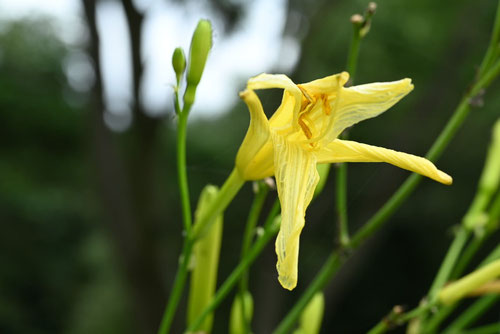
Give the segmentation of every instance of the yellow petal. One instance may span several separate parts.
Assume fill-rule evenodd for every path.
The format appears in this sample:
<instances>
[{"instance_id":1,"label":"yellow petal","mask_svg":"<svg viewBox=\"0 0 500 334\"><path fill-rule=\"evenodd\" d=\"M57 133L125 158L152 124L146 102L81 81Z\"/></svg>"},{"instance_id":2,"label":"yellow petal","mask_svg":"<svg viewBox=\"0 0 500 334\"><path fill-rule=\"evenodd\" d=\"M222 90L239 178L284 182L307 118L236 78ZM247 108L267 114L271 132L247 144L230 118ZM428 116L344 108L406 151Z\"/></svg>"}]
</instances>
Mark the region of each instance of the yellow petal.
<instances>
[{"instance_id":1,"label":"yellow petal","mask_svg":"<svg viewBox=\"0 0 500 334\"><path fill-rule=\"evenodd\" d=\"M250 113L250 124L243 142L240 147L236 157L236 167L243 179L248 180L257 180L272 175L273 161L273 151L268 149L272 147L270 141L269 122L264 112L260 101L257 95L252 90L246 90L240 93L240 96L247 105ZM267 144L268 150L262 150Z\"/></svg>"},{"instance_id":2,"label":"yellow petal","mask_svg":"<svg viewBox=\"0 0 500 334\"><path fill-rule=\"evenodd\" d=\"M321 150L315 153L319 163L354 162L386 162L401 168L415 172L447 185L452 184L452 178L445 173L437 169L435 165L427 159L413 155L375 146L360 143L352 141L341 140L336 139Z\"/></svg>"},{"instance_id":3,"label":"yellow petal","mask_svg":"<svg viewBox=\"0 0 500 334\"><path fill-rule=\"evenodd\" d=\"M364 120L375 117L387 110L395 104L412 90L413 86L410 79L404 79L399 81L380 83L373 83L346 88L342 88L337 97L330 104L332 108L332 118L328 132L324 140L329 142L337 138L344 129Z\"/></svg>"},{"instance_id":4,"label":"yellow petal","mask_svg":"<svg viewBox=\"0 0 500 334\"><path fill-rule=\"evenodd\" d=\"M281 285L285 288L291 290L296 286L297 281L299 241L301 231L304 225L305 219L305 211L311 200L319 178L316 168L316 159L313 153L303 149L300 143L291 142L279 135L272 133L272 140L274 148L274 160L277 189L281 204L281 210L282 218L280 230L276 242L276 251L278 259L277 268Z\"/></svg>"},{"instance_id":5,"label":"yellow petal","mask_svg":"<svg viewBox=\"0 0 500 334\"><path fill-rule=\"evenodd\" d=\"M341 73L329 76L306 83L299 86L305 88L308 93L312 95L327 94L333 93L337 91L341 87L343 87L349 78L349 74L346 72L341 72Z\"/></svg>"},{"instance_id":6,"label":"yellow petal","mask_svg":"<svg viewBox=\"0 0 500 334\"><path fill-rule=\"evenodd\" d=\"M283 111L285 118L289 117L293 121L290 125L297 129L298 125L298 116L300 109L302 98L302 92L294 82L285 75L281 74L277 74L275 75L263 73L248 80L247 89L255 90L262 89L280 88L285 90L283 101L288 98L292 98L293 106L293 110L280 108L275 112L274 116L278 117ZM290 94L287 97L286 93Z\"/></svg>"}]
</instances>

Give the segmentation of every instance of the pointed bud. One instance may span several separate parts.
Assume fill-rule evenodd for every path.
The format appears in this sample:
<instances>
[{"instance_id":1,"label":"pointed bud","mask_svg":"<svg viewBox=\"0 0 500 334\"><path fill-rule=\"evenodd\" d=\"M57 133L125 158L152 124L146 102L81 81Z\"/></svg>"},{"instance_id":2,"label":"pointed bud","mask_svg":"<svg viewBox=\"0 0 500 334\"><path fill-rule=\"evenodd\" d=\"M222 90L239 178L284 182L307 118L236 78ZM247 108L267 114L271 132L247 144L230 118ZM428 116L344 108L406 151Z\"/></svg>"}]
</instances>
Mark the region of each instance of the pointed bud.
<instances>
[{"instance_id":1,"label":"pointed bud","mask_svg":"<svg viewBox=\"0 0 500 334\"><path fill-rule=\"evenodd\" d=\"M223 219L222 214L216 218L214 223L210 226L205 234L197 240L193 248L193 261L188 303L187 322L188 327L197 319L212 300L216 286L220 249L222 237ZM206 211L212 204L218 193L218 188L209 184L203 190L201 194L196 212L195 226L200 217L204 215ZM199 330L207 333L211 332L213 321L213 312L205 317L205 319L200 326Z\"/></svg>"},{"instance_id":2,"label":"pointed bud","mask_svg":"<svg viewBox=\"0 0 500 334\"><path fill-rule=\"evenodd\" d=\"M183 49L179 47L174 50L172 58L172 63L174 70L176 74L177 85L181 84L180 83L181 76L182 76L186 68L186 60Z\"/></svg>"},{"instance_id":3,"label":"pointed bud","mask_svg":"<svg viewBox=\"0 0 500 334\"><path fill-rule=\"evenodd\" d=\"M206 20L200 20L196 28L192 38L189 59L187 74L187 85L184 100L185 104L190 105L194 104L196 89L201 79L209 52L212 45L212 27L210 21Z\"/></svg>"},{"instance_id":4,"label":"pointed bud","mask_svg":"<svg viewBox=\"0 0 500 334\"><path fill-rule=\"evenodd\" d=\"M439 294L439 300L444 304L450 304L454 303L475 290L485 284L499 277L500 277L500 258L465 276L462 278L444 287Z\"/></svg>"},{"instance_id":5,"label":"pointed bud","mask_svg":"<svg viewBox=\"0 0 500 334\"><path fill-rule=\"evenodd\" d=\"M300 324L299 329L294 332L294 334L316 334L320 333L321 325L322 320L324 311L324 297L322 292L317 292L308 304L302 313L300 320Z\"/></svg>"},{"instance_id":6,"label":"pointed bud","mask_svg":"<svg viewBox=\"0 0 500 334\"><path fill-rule=\"evenodd\" d=\"M250 325L253 314L253 300L251 295L247 290L242 297L241 294L237 294L231 308L229 328L229 334L243 334L247 333L247 329ZM243 313L245 314L245 318L243 318Z\"/></svg>"}]
</instances>

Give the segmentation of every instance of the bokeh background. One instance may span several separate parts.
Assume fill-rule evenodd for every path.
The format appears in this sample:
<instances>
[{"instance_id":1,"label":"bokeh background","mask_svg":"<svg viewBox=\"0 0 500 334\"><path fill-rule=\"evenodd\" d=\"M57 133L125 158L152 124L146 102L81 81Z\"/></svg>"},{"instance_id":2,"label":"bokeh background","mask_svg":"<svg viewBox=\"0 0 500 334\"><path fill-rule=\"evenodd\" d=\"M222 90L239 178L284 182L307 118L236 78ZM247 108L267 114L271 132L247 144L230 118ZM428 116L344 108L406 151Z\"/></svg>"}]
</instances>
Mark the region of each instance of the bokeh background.
<instances>
[{"instance_id":1,"label":"bokeh background","mask_svg":"<svg viewBox=\"0 0 500 334\"><path fill-rule=\"evenodd\" d=\"M363 11L368 1L279 0L267 1L216 0L206 1L129 0L0 1L0 333L155 333L174 276L181 245L181 220L175 169L175 117L171 103L174 74L170 67L171 50L180 45L187 49L198 18L208 18L214 22L214 44L189 125L188 168L193 205L206 182L220 185L233 167L234 156L244 136L250 118L238 95L248 77L264 72L284 72L297 82L305 82L344 70L351 33L350 15ZM370 33L362 43L356 83L412 78L416 90L384 115L357 125L349 135L358 141L424 155L469 85L488 43L496 5L494 0L412 1L380 0ZM483 108L475 108L437 165L455 178L451 188L426 180L381 231L359 250L327 288L323 333L363 333L397 304L413 307L426 292L450 242L454 225L459 222L473 197L494 122L499 117L500 101L497 83L486 92ZM274 246L270 244L251 268L250 287L255 300L254 333L270 333L317 272L335 244L334 183L331 177L322 195L310 206L301 242L299 285L292 293L282 289L276 279ZM408 176L406 171L380 164L350 164L348 204L351 231L358 229ZM238 261L244 224L252 197L251 184L246 185L226 212L219 282L226 278ZM215 333L226 333L232 295L216 313ZM263 103L270 114L279 102L279 91L262 94ZM184 325L183 303L174 324L174 333L181 333ZM500 319L500 311L494 308L484 317L485 324ZM484 246L482 256L498 242L498 234ZM266 211L274 200L275 192L269 196Z\"/></svg>"}]
</instances>

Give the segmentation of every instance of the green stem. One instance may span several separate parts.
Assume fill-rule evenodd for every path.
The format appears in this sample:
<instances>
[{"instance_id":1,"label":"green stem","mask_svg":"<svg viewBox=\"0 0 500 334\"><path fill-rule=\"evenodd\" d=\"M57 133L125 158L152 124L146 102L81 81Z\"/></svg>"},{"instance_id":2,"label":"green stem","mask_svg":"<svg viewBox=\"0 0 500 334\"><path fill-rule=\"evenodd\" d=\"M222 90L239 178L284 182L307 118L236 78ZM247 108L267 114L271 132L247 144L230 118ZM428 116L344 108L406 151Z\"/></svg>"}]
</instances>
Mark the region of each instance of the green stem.
<instances>
[{"instance_id":1,"label":"green stem","mask_svg":"<svg viewBox=\"0 0 500 334\"><path fill-rule=\"evenodd\" d=\"M488 295L479 299L475 302L464 312L452 323L442 332L449 334L455 333L459 333L461 329L466 327L471 324L493 305L500 300L500 295Z\"/></svg>"},{"instance_id":2,"label":"green stem","mask_svg":"<svg viewBox=\"0 0 500 334\"><path fill-rule=\"evenodd\" d=\"M158 334L165 334L169 332L180 299L184 288L188 272L188 265L190 261L193 246L198 236L205 231L206 231L215 218L222 213L240 189L244 182L241 178L236 170L232 172L218 193L216 198L212 203L203 216L201 216L193 230L186 234L179 267L174 280L173 288L163 315Z\"/></svg>"},{"instance_id":3,"label":"green stem","mask_svg":"<svg viewBox=\"0 0 500 334\"><path fill-rule=\"evenodd\" d=\"M461 224L450 247L443 261L431 287L428 294L429 300L432 302L438 298L438 294L441 289L448 280L451 272L470 234L470 230L465 229Z\"/></svg>"},{"instance_id":4,"label":"green stem","mask_svg":"<svg viewBox=\"0 0 500 334\"><path fill-rule=\"evenodd\" d=\"M498 56L500 37L500 0L497 7L496 15L489 45L485 56L479 70L479 76L482 76L487 69L488 69Z\"/></svg>"},{"instance_id":5,"label":"green stem","mask_svg":"<svg viewBox=\"0 0 500 334\"><path fill-rule=\"evenodd\" d=\"M347 163L339 163L336 172L336 208L339 230L339 243L342 248L346 247L349 242L348 220L347 207ZM346 69L350 76L349 86L353 84L358 62L360 46L361 42L360 25L359 23L353 23L353 32L346 64ZM348 139L348 135L346 131L340 136L344 139Z\"/></svg>"},{"instance_id":6,"label":"green stem","mask_svg":"<svg viewBox=\"0 0 500 334\"><path fill-rule=\"evenodd\" d=\"M432 304L426 303L408 312L404 313L395 313L395 309L387 316L383 319L366 334L380 334L384 333L395 326L399 326L415 318L424 313L429 311L434 305Z\"/></svg>"},{"instance_id":7,"label":"green stem","mask_svg":"<svg viewBox=\"0 0 500 334\"><path fill-rule=\"evenodd\" d=\"M243 238L241 254L241 261L247 256L254 234L256 225L269 190L268 186L262 182L256 183L258 189L253 201L248 217ZM243 302L244 295L248 289L248 270L244 270L240 278L239 291L240 297L242 301L241 306L242 319L244 323L245 332L250 333L251 328L250 324L247 320L245 308L245 302Z\"/></svg>"},{"instance_id":8,"label":"green stem","mask_svg":"<svg viewBox=\"0 0 500 334\"><path fill-rule=\"evenodd\" d=\"M496 334L500 333L500 324L499 322L468 330L462 331L455 334Z\"/></svg>"},{"instance_id":9,"label":"green stem","mask_svg":"<svg viewBox=\"0 0 500 334\"><path fill-rule=\"evenodd\" d=\"M341 247L344 248L348 245L350 240L348 228L347 205L347 163L340 163L336 171L336 207L338 219L339 229L339 242Z\"/></svg>"},{"instance_id":10,"label":"green stem","mask_svg":"<svg viewBox=\"0 0 500 334\"><path fill-rule=\"evenodd\" d=\"M217 291L211 302L194 322L190 326L187 330L187 332L195 332L201 324L206 316L216 309L238 282L242 275L247 270L270 240L276 235L279 229L280 225L277 218L275 218L279 211L280 207L277 200L268 217L264 226L264 232L262 236L260 236L248 252L246 257L242 259L236 268L235 268Z\"/></svg>"},{"instance_id":11,"label":"green stem","mask_svg":"<svg viewBox=\"0 0 500 334\"><path fill-rule=\"evenodd\" d=\"M188 113L181 112L178 116L177 148L177 169L181 203L182 209L183 221L185 233L189 234L191 227L192 221L189 192L186 164L186 143L187 125Z\"/></svg>"},{"instance_id":12,"label":"green stem","mask_svg":"<svg viewBox=\"0 0 500 334\"><path fill-rule=\"evenodd\" d=\"M451 280L456 279L461 276L465 269L484 242L489 235L485 234L480 236L476 235L474 237L464 250L457 262L449 277Z\"/></svg>"},{"instance_id":13,"label":"green stem","mask_svg":"<svg viewBox=\"0 0 500 334\"><path fill-rule=\"evenodd\" d=\"M360 25L356 23L353 23L353 32L348 55L347 60L346 69L350 76L351 86L354 79L356 72L358 61L360 46L361 42L360 29Z\"/></svg>"},{"instance_id":14,"label":"green stem","mask_svg":"<svg viewBox=\"0 0 500 334\"><path fill-rule=\"evenodd\" d=\"M178 303L182 294L187 277L188 271L188 265L190 256L192 251L193 244L193 240L186 238L184 242L184 245L180 261L180 265L176 274L171 294L168 300L168 302L157 334L168 334L177 308Z\"/></svg>"}]
</instances>

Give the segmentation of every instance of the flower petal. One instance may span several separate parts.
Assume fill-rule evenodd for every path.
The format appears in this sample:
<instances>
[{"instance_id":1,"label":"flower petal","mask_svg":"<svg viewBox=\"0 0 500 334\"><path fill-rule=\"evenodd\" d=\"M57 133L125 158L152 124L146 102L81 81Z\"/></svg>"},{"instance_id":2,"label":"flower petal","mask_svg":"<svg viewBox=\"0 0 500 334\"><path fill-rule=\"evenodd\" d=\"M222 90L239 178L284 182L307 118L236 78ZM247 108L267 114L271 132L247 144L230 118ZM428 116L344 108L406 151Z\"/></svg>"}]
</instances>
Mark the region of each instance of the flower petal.
<instances>
[{"instance_id":1,"label":"flower petal","mask_svg":"<svg viewBox=\"0 0 500 334\"><path fill-rule=\"evenodd\" d=\"M264 112L260 101L257 95L251 90L246 90L240 93L240 96L247 105L250 113L250 124L245 137L240 147L236 157L236 167L243 179L248 180L257 180L272 175L273 161L273 156L272 147L270 141L269 122ZM268 146L268 150L263 150L264 146ZM271 170L269 175L269 168Z\"/></svg>"},{"instance_id":2,"label":"flower petal","mask_svg":"<svg viewBox=\"0 0 500 334\"><path fill-rule=\"evenodd\" d=\"M282 219L280 230L276 242L276 251L278 259L277 268L281 285L285 288L291 290L296 286L297 282L299 241L301 231L304 225L305 219L305 211L311 200L316 186L319 180L319 176L316 169L316 159L313 153L304 149L299 143L289 141L280 135L273 133L271 134L274 150L274 160L276 181L279 198L280 198Z\"/></svg>"},{"instance_id":3,"label":"flower petal","mask_svg":"<svg viewBox=\"0 0 500 334\"><path fill-rule=\"evenodd\" d=\"M332 114L333 118L330 123L331 125L325 138L325 142L329 142L338 137L343 130L363 120L375 117L387 110L395 104L412 90L413 86L410 79L404 79L399 81L380 83L375 83L360 85L342 89L337 97L330 104L332 108Z\"/></svg>"},{"instance_id":4,"label":"flower petal","mask_svg":"<svg viewBox=\"0 0 500 334\"><path fill-rule=\"evenodd\" d=\"M349 72L342 72L337 74L328 76L324 78L319 79L306 83L299 85L304 88L305 88L308 93L312 95L329 94L337 91L341 87L345 85L349 79Z\"/></svg>"},{"instance_id":5,"label":"flower petal","mask_svg":"<svg viewBox=\"0 0 500 334\"><path fill-rule=\"evenodd\" d=\"M302 92L294 82L285 75L281 74L273 75L264 73L249 79L247 85L247 89L255 90L262 89L280 88L285 90L285 93L283 97L283 102L291 96L293 99L293 110L279 108L275 113L274 116L279 117L282 111L284 111L286 118L291 117L288 113L292 112L293 117L289 118L293 121L291 124L295 129L298 127L298 116L300 109L302 98ZM289 96L286 95L287 92Z\"/></svg>"},{"instance_id":6,"label":"flower petal","mask_svg":"<svg viewBox=\"0 0 500 334\"><path fill-rule=\"evenodd\" d=\"M435 165L427 159L413 155L384 148L373 146L352 141L342 140L336 139L321 150L315 153L319 163L354 162L386 162L401 168L415 172L449 186L452 182L452 178L447 174L437 169Z\"/></svg>"}]
</instances>

